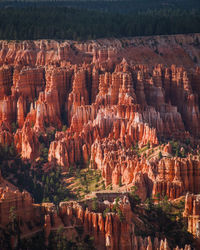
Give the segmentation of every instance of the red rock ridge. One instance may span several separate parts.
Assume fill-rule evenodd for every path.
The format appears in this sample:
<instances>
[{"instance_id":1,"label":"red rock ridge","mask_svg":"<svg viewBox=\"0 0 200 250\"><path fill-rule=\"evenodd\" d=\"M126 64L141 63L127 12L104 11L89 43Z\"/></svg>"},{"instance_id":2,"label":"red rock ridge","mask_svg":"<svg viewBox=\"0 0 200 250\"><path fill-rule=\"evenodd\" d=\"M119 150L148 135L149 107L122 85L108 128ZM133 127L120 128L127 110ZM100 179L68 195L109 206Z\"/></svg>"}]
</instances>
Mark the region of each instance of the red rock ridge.
<instances>
[{"instance_id":1,"label":"red rock ridge","mask_svg":"<svg viewBox=\"0 0 200 250\"><path fill-rule=\"evenodd\" d=\"M64 202L60 203L59 212L59 217L56 213L55 209L52 205L48 204L43 204L45 208L46 212L45 221L45 228L46 238L48 238L50 231L61 226L64 228L70 227L73 232L73 235L80 237L75 229L75 228L79 227L83 227L84 229L82 237L88 234L94 237L94 242L96 249L114 249L118 250L133 249L160 249L170 249L167 241L165 238L164 240L156 238L152 241L150 237L143 238L135 235L135 225L133 219L133 215L128 198L126 196L122 196L119 200L119 205L123 215L125 219L120 220L119 216L113 212L107 213L103 216L102 212L92 212L90 208L90 203L88 208L84 209L81 205L76 202ZM98 209L104 209L107 205L112 207L114 203L107 201L107 203L98 203ZM190 245L186 245L184 249L190 249ZM71 235L68 233L68 238ZM178 247L175 249L179 249Z\"/></svg>"},{"instance_id":2,"label":"red rock ridge","mask_svg":"<svg viewBox=\"0 0 200 250\"><path fill-rule=\"evenodd\" d=\"M153 57L149 64L138 64L134 61L133 42L137 43L139 51L140 38L136 38L125 41L120 40L106 41L108 40L90 41L83 43L69 41L61 42L43 40L39 41L10 42L0 41L0 142L4 145L14 144L19 154L24 158L32 161L40 155L40 136L46 136L48 131L56 129L55 139L50 144L48 156L48 162L55 161L66 170L71 166L79 162L86 163L90 160L92 167L100 169L107 185L111 184L118 185L120 178L123 185L139 185L142 190L143 197L160 192L165 194L171 198L175 198L187 191L199 192L199 166L198 161L189 157L182 159L172 157L172 150L165 144L161 151L166 153L161 161L153 153L150 161L150 150L157 150L163 139L167 142L172 139L177 140L189 139L192 144L197 145L200 134L199 93L198 83L200 78L199 69L194 69L194 65L188 60L186 67L176 66L166 62L165 66L161 64L155 64ZM189 36L151 38L158 41L158 51L169 50L169 45L176 37L179 48L181 43L185 45L189 38L191 45L194 38ZM145 145L150 147L148 151L137 156L136 148L142 149ZM148 40L144 37L144 45L148 51L153 49ZM130 54L125 54L129 46Z\"/></svg>"}]
</instances>

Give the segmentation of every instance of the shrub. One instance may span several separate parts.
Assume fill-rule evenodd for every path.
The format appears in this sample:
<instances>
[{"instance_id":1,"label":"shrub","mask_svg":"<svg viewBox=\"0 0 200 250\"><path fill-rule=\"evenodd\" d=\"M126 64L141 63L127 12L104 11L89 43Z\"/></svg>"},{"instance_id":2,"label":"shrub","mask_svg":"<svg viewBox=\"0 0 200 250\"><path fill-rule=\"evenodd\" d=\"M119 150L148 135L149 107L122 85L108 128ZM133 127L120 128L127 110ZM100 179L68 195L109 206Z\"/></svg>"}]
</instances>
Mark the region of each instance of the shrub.
<instances>
[{"instance_id":1,"label":"shrub","mask_svg":"<svg viewBox=\"0 0 200 250\"><path fill-rule=\"evenodd\" d=\"M65 125L63 125L62 130L64 133L67 129L67 126Z\"/></svg>"},{"instance_id":2,"label":"shrub","mask_svg":"<svg viewBox=\"0 0 200 250\"><path fill-rule=\"evenodd\" d=\"M119 187L123 186L122 185L121 175L120 174L119 181Z\"/></svg>"},{"instance_id":3,"label":"shrub","mask_svg":"<svg viewBox=\"0 0 200 250\"><path fill-rule=\"evenodd\" d=\"M16 123L14 121L11 125L12 130L13 134L14 132L15 134L18 127Z\"/></svg>"},{"instance_id":4,"label":"shrub","mask_svg":"<svg viewBox=\"0 0 200 250\"><path fill-rule=\"evenodd\" d=\"M117 211L118 217L119 215L119 217L121 223L124 219L125 221L125 218L121 210L118 208Z\"/></svg>"},{"instance_id":5,"label":"shrub","mask_svg":"<svg viewBox=\"0 0 200 250\"><path fill-rule=\"evenodd\" d=\"M94 198L92 202L92 210L93 212L97 212L98 207L97 198Z\"/></svg>"},{"instance_id":6,"label":"shrub","mask_svg":"<svg viewBox=\"0 0 200 250\"><path fill-rule=\"evenodd\" d=\"M161 150L158 155L158 159L161 160L163 156L161 152Z\"/></svg>"},{"instance_id":7,"label":"shrub","mask_svg":"<svg viewBox=\"0 0 200 250\"><path fill-rule=\"evenodd\" d=\"M103 212L103 217L105 218L107 213L111 212L109 207L107 207Z\"/></svg>"}]
</instances>

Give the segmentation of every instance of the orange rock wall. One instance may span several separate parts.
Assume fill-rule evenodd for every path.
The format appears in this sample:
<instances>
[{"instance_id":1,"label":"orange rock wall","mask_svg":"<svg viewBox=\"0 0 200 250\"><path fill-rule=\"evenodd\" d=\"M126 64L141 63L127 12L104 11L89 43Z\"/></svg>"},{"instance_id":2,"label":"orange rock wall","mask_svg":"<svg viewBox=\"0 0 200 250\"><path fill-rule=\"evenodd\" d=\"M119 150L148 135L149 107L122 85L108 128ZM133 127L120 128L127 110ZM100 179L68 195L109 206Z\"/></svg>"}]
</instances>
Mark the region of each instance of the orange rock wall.
<instances>
[{"instance_id":1,"label":"orange rock wall","mask_svg":"<svg viewBox=\"0 0 200 250\"><path fill-rule=\"evenodd\" d=\"M180 48L181 44L191 47L198 34L194 36L178 36L149 38L143 40L143 49L147 52L143 58L140 53L141 38L136 38L125 41L119 40L106 40L90 41L83 43L68 41L61 42L44 40L38 41L8 42L0 40L0 142L4 145L13 143L22 158L33 161L40 156L41 143L38 139L42 136L46 139L48 131L57 130L55 138L50 144L48 155L48 162L55 161L66 170L73 165L90 163L90 167L100 169L106 184L118 185L120 179L123 185L138 185L143 199L152 194L161 193L174 199L187 191L199 192L199 161L194 157L190 159L189 155L184 159L173 158L166 144L165 148L167 155L161 160L154 157L150 160L146 158L143 153L140 158L134 148L138 145L139 149L148 144L151 149L161 144L161 139L170 140L177 140L190 139L192 145L198 144L200 135L199 92L198 83L200 79L199 69L190 60L186 50ZM165 67L154 53L154 58L150 52L153 48L150 42L156 40L159 51L165 54L175 50L181 58L185 55L184 60L180 61L166 57ZM138 53L137 55L135 45L137 45ZM151 60L146 58L151 55ZM65 129L61 130L65 124Z\"/></svg>"},{"instance_id":2,"label":"orange rock wall","mask_svg":"<svg viewBox=\"0 0 200 250\"><path fill-rule=\"evenodd\" d=\"M138 249L166 250L170 249L167 240L160 240L156 238L152 241L151 237L142 238L141 236L136 236L134 230L135 226L133 216L128 198L125 196L119 200L120 208L123 214L124 218L122 221L117 214L113 213L107 213L104 217L102 211L106 207L104 203L98 202L98 212L92 212L89 204L88 208L84 209L81 205L76 202L64 202L60 203L59 212L58 216L53 205L47 204L43 204L46 212L45 219L45 232L46 238L48 238L50 231L61 226L65 229L70 228L71 231L73 231L73 235L77 235L77 237L80 237L75 229L78 228L83 227L83 233L82 237L89 234L89 235L94 237L94 244L96 249L101 250L105 249L120 250L127 250L131 249L140 250ZM184 249L189 250L191 246L186 245ZM67 233L67 237L71 237L69 233ZM110 203L110 207L114 204ZM178 247L175 249L179 249Z\"/></svg>"},{"instance_id":3,"label":"orange rock wall","mask_svg":"<svg viewBox=\"0 0 200 250\"><path fill-rule=\"evenodd\" d=\"M189 193L187 193L185 201L185 209L183 215L185 217L186 217L188 225L188 231L192 233L199 241L200 237L200 196Z\"/></svg>"},{"instance_id":4,"label":"orange rock wall","mask_svg":"<svg viewBox=\"0 0 200 250\"><path fill-rule=\"evenodd\" d=\"M10 183L8 181L4 180L2 176L0 176L0 225L2 228L6 228L8 224L12 222L12 216L16 216L16 219L19 223L21 232L21 236L35 232L33 231L41 230L42 228L41 220L43 215L41 207L39 205L35 205L32 198L29 193L25 191L21 192L14 186ZM28 223L32 225L32 229L28 225Z\"/></svg>"}]
</instances>

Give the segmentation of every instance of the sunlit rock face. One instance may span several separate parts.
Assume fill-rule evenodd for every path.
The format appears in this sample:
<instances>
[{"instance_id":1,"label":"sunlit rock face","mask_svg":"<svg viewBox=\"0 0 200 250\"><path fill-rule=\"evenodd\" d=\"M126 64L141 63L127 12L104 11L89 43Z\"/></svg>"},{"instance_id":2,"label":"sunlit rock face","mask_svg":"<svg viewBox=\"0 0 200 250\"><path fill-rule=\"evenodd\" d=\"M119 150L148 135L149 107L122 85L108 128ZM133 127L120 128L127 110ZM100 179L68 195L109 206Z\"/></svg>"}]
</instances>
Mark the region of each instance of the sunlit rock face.
<instances>
[{"instance_id":1,"label":"sunlit rock face","mask_svg":"<svg viewBox=\"0 0 200 250\"><path fill-rule=\"evenodd\" d=\"M109 200L97 202L97 211L91 211L91 200L84 201L89 205L85 209L80 203L74 202L61 202L59 208L59 214L57 214L54 204L43 204L45 212L45 235L47 240L52 229L61 227L70 228L71 232L68 232L67 237L69 238L75 235L78 236L76 228L83 228L83 233L81 237L88 235L92 236L94 240L95 249L102 250L112 249L113 250L126 250L132 249L137 250L142 249L147 250L151 249L166 250L170 249L167 239L160 239L156 237L152 240L150 236L144 238L136 235L135 230L136 225L139 221L141 229L146 226L143 223L139 218L131 209L131 205L129 199L126 195L121 195L118 201L118 207L123 215L123 219L117 213L113 212L103 213L105 208L111 208L117 203L115 198L113 202ZM186 245L181 249L187 250L191 249L191 245ZM177 245L176 250L180 249ZM111 197L114 194L110 194ZM107 194L108 199L109 195Z\"/></svg>"},{"instance_id":2,"label":"sunlit rock face","mask_svg":"<svg viewBox=\"0 0 200 250\"><path fill-rule=\"evenodd\" d=\"M186 195L185 204L185 209L183 215L186 218L188 227L188 231L191 232L198 240L200 237L200 197L199 195L195 195L191 193L188 192Z\"/></svg>"},{"instance_id":3,"label":"sunlit rock face","mask_svg":"<svg viewBox=\"0 0 200 250\"><path fill-rule=\"evenodd\" d=\"M134 38L119 40L115 39L80 42L72 41L61 42L50 40L14 42L0 41L0 146L14 146L23 160L32 162L40 160L42 150L47 146L46 165L57 163L66 172L71 167L80 166L100 170L106 187L118 188L122 191L130 191L133 186L143 202L149 197L166 196L172 200L189 192L195 194L187 194L184 215L188 221L188 230L196 236L200 237L199 213L200 209L199 202L200 182L200 161L199 156L200 122L199 106L200 94L200 68L193 62L194 55L199 62L199 49L194 42L200 38L200 34ZM61 203L59 207L59 215L52 205L35 206L28 192L20 192L0 176L0 225L5 226L9 221L9 211L13 205L17 206L17 214L24 223L22 234L28 230L25 225L29 221L44 220L44 229L47 242L51 230L57 229L61 226L70 227L70 235L76 235L73 226L81 226L85 235L92 235L98 250L105 249L121 250L132 249L170 249L166 239L156 239L137 237L134 230L135 225L132 219L134 215L128 198L124 195L120 200L120 209L125 217L124 221L115 213L109 212L104 217L102 209L95 212L75 202ZM114 206L114 202L109 202L109 209ZM191 246L185 246L185 250L189 250ZM180 143L178 150L176 142ZM38 230L37 225L34 230Z\"/></svg>"},{"instance_id":4,"label":"sunlit rock face","mask_svg":"<svg viewBox=\"0 0 200 250\"><path fill-rule=\"evenodd\" d=\"M31 196L28 192L25 191L21 192L13 185L7 181L2 177L0 172L0 223L1 227L6 229L7 228L9 223L12 223L12 216L16 216L17 219L21 222L20 227L21 234L22 236L28 233L29 234L31 235L34 231L41 230L41 226L40 221L41 221L43 216L41 212L40 206L33 203L34 202ZM28 227L28 223L32 223L32 228ZM2 237L2 232L1 235ZM14 245L13 248L14 250Z\"/></svg>"},{"instance_id":5,"label":"sunlit rock face","mask_svg":"<svg viewBox=\"0 0 200 250\"><path fill-rule=\"evenodd\" d=\"M22 158L32 161L40 157L43 144L47 141L49 133L56 130L55 136L48 143L48 163L55 162L65 170L74 165L87 164L92 168L101 170L106 186L111 185L116 186L120 184L127 189L134 185L138 187L138 191L143 201L149 196L159 193L167 196L172 199L176 198L188 191L196 193L200 191L199 183L200 169L199 160L197 155L200 132L199 100L200 94L200 70L193 61L188 51L193 47L193 52L198 53L199 49L194 44L199 35L181 35L126 39L122 41L117 39L80 42L68 41L61 42L48 40L15 42L0 41L0 144L5 145L14 145ZM185 155L181 158L173 153L171 141L189 141Z\"/></svg>"}]
</instances>

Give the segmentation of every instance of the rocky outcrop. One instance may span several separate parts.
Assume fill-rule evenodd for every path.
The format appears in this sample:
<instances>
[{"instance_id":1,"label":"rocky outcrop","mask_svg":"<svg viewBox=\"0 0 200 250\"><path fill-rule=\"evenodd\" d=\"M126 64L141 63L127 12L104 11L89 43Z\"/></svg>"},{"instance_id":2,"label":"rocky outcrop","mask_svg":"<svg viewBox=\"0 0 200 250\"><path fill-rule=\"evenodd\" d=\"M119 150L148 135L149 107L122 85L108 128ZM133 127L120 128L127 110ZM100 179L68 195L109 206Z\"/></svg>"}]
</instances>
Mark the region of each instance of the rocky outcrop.
<instances>
[{"instance_id":1,"label":"rocky outcrop","mask_svg":"<svg viewBox=\"0 0 200 250\"><path fill-rule=\"evenodd\" d=\"M188 231L192 233L197 239L200 239L200 197L199 195L195 195L191 193L187 193L185 200L185 209L183 215L185 218L186 216L188 227Z\"/></svg>"},{"instance_id":2,"label":"rocky outcrop","mask_svg":"<svg viewBox=\"0 0 200 250\"><path fill-rule=\"evenodd\" d=\"M188 191L192 192L199 193L200 189L199 183L200 173L200 168L199 161L194 159L180 158L162 158L158 163L158 160L148 159L147 157L151 150L146 151L146 158L141 158L135 155L134 149L125 150L125 146L119 141L116 142L108 139L107 140L96 142L92 145L91 152L91 158L92 160L91 167L101 170L106 185L113 184L118 186L120 182L127 187L134 185L138 187L140 197L144 200L146 199L148 195L155 195L159 193L162 197L166 196L171 199L177 198Z\"/></svg>"},{"instance_id":3,"label":"rocky outcrop","mask_svg":"<svg viewBox=\"0 0 200 250\"><path fill-rule=\"evenodd\" d=\"M31 101L38 97L39 92L43 90L42 89L44 85L44 76L43 78L44 73L42 68L24 67L15 67L15 69L13 75L13 81L12 94L15 95L15 94L18 96L23 96L29 100Z\"/></svg>"},{"instance_id":4,"label":"rocky outcrop","mask_svg":"<svg viewBox=\"0 0 200 250\"><path fill-rule=\"evenodd\" d=\"M199 48L195 44L200 34L121 39L106 39L82 42L70 41L52 41L46 40L15 42L0 41L0 144L5 147L14 146L23 159L32 163L40 160L42 149L48 152L48 164L55 163L61 166L64 171L68 171L71 166L88 167L100 170L106 187L127 191L136 186L136 192L144 202L147 197L159 195L174 199L188 192L194 193L193 195L187 194L184 214L188 221L188 230L199 238L199 198L196 194L200 192L200 167L199 156L200 128L199 99L200 95L200 70L193 60L194 54L199 55ZM3 228L9 221L10 207L15 206L17 215L23 222L22 233L30 232L27 225L30 221L35 230L42 230L36 224L44 219L44 225L47 244L50 232L64 226L70 241L76 237L93 236L95 245L99 249L170 249L167 240L163 238L143 238L135 234L136 216L131 209L128 196L120 197L119 204L120 211L111 211L116 205L113 201L105 202L97 202L97 212L92 207L92 201L88 200L87 207L81 202L68 202L60 204L58 214L53 204L34 205L30 195L25 192L21 193L0 177L0 223ZM176 148L171 141L177 141L181 146ZM83 228L83 236L79 235L77 228ZM103 213L107 207L109 212ZM185 246L185 250L191 247Z\"/></svg>"},{"instance_id":5,"label":"rocky outcrop","mask_svg":"<svg viewBox=\"0 0 200 250\"><path fill-rule=\"evenodd\" d=\"M122 250L135 249L172 249L170 248L166 239L159 239L155 237L153 240L149 237L144 238L135 235L135 223L137 223L137 215L133 216L129 200L127 196L122 196L118 201L114 198L114 202L108 200L101 202L97 200L96 203L96 211L91 211L91 206L94 201L88 200L84 202L89 206L85 209L80 203L74 202L61 202L59 208L59 216L53 204L43 204L45 211L45 226L46 238L48 238L50 232L61 226L66 230L68 240L72 235L67 231L69 227L75 236L78 238L84 238L86 234L94 237L94 244L96 249L118 249ZM117 205L121 213L111 212L103 212L107 208L111 208ZM83 234L79 235L77 228L83 228ZM184 249L190 249L190 245L186 245ZM175 248L179 250L179 247Z\"/></svg>"},{"instance_id":6,"label":"rocky outcrop","mask_svg":"<svg viewBox=\"0 0 200 250\"><path fill-rule=\"evenodd\" d=\"M89 162L91 167L101 170L106 186L110 184L127 186L136 185L141 191L142 200L151 194L162 193L173 199L187 191L199 192L199 165L196 156L190 159L189 152L197 156L197 149L192 152L191 148L199 143L200 129L199 100L199 70L190 60L186 50L187 42L190 41L190 48L199 34L183 36L179 35L170 37L166 36L150 38L139 38L116 40L108 40L88 41L84 43L72 41L46 41L0 42L0 142L4 145L9 145L13 143L22 158L33 161L39 156L42 138L47 138L48 131L57 130L55 137L46 143L48 150L48 162L55 162L67 170L72 165L79 165L83 166ZM173 157L173 151L169 144L169 140L190 141L192 147L186 146L188 151L183 159ZM184 60L173 59L178 52L182 56L187 54ZM158 59L155 50L165 57L166 61ZM165 156L161 160L158 156L159 150ZM171 59L166 54L175 53ZM144 53L141 57L141 47Z\"/></svg>"},{"instance_id":7,"label":"rocky outcrop","mask_svg":"<svg viewBox=\"0 0 200 250\"><path fill-rule=\"evenodd\" d=\"M195 56L199 61L197 41L200 40L200 34L190 34L186 35L175 35L169 36L169 35L149 37L137 37L126 39L103 39L99 40L82 42L68 41L39 40L35 41L22 41L18 42L12 41L0 41L0 46L1 50L0 57L0 64L30 65L28 66L38 65L43 66L49 64L53 64L60 63L64 61L68 61L78 63L83 59L86 61L103 64L104 67L116 62L120 61L124 58L129 61L132 60L134 64L149 64L162 63L168 65L174 64L181 65L185 65L188 67L194 66L195 62L193 60Z\"/></svg>"},{"instance_id":8,"label":"rocky outcrop","mask_svg":"<svg viewBox=\"0 0 200 250\"><path fill-rule=\"evenodd\" d=\"M8 96L8 95L12 93L10 93L12 84L12 68L6 65L0 68L0 98L1 100L4 96Z\"/></svg>"},{"instance_id":9,"label":"rocky outcrop","mask_svg":"<svg viewBox=\"0 0 200 250\"><path fill-rule=\"evenodd\" d=\"M21 237L27 234L31 234L30 235L34 233L34 231L42 230L42 216L43 218L42 210L40 206L41 205L35 205L32 198L29 193L25 191L21 192L13 185L7 181L3 179L3 178L0 174L0 224L1 228L6 228L8 225L8 223L12 223L12 218L16 218L20 226L21 236Z\"/></svg>"}]
</instances>

